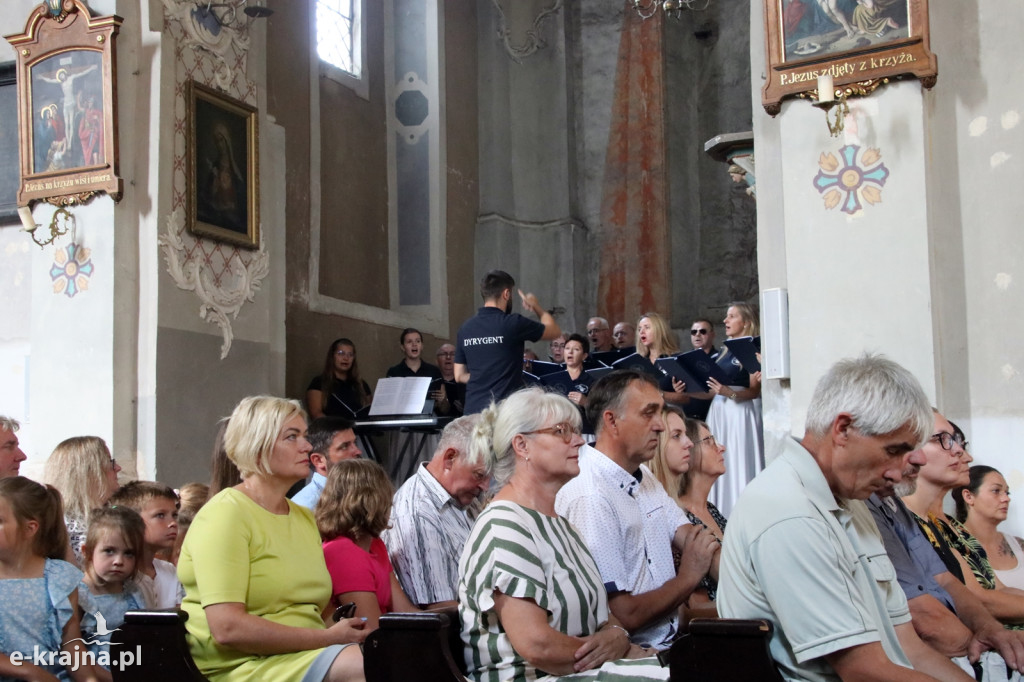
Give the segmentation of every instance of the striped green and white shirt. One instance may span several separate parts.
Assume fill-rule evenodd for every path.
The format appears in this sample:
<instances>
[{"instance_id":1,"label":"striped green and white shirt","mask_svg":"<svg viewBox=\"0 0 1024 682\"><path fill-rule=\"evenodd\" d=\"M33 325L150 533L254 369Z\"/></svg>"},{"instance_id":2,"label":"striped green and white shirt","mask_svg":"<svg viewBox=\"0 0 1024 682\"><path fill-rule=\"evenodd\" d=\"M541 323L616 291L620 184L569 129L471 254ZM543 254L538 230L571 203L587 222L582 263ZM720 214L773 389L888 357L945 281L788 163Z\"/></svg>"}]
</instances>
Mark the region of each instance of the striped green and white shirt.
<instances>
[{"instance_id":1,"label":"striped green and white shirt","mask_svg":"<svg viewBox=\"0 0 1024 682\"><path fill-rule=\"evenodd\" d=\"M507 501L498 501L489 505L479 517L469 538L460 561L459 603L469 676L479 682L513 682L555 679L534 668L514 650L494 610L494 590L510 597L532 600L548 613L548 623L554 629L572 636L592 635L608 618L607 595L597 566L581 537L565 518L548 516ZM669 671L651 660L609 662L600 669L559 679L667 679Z\"/></svg>"}]
</instances>

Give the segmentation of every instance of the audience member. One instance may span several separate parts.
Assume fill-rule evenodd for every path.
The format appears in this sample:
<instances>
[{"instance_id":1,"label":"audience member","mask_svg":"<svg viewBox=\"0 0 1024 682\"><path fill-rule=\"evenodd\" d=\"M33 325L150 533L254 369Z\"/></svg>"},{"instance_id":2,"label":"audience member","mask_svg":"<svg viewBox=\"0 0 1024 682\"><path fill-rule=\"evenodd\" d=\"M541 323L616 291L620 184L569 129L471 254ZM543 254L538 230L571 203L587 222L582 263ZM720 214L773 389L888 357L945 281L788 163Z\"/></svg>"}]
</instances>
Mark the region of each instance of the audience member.
<instances>
[{"instance_id":1,"label":"audience member","mask_svg":"<svg viewBox=\"0 0 1024 682\"><path fill-rule=\"evenodd\" d=\"M725 448L717 442L705 423L698 420L688 419L686 424L687 434L694 445L689 467L680 477L677 499L678 504L682 507L691 523L702 526L721 543L724 537L726 518L709 499L710 490L719 477L725 473ZM705 600L712 602L716 600L717 582L711 574L704 576L700 587L691 598L689 606L698 606Z\"/></svg>"},{"instance_id":2,"label":"audience member","mask_svg":"<svg viewBox=\"0 0 1024 682\"><path fill-rule=\"evenodd\" d=\"M386 377L425 377L438 381L428 397L434 400L434 409L438 414L445 415L449 413L451 405L447 397L443 382L443 376L439 367L422 360L423 341L421 332L413 328L405 328L400 335L400 346L403 351L403 360L387 370Z\"/></svg>"},{"instance_id":3,"label":"audience member","mask_svg":"<svg viewBox=\"0 0 1024 682\"><path fill-rule=\"evenodd\" d=\"M178 494L180 504L178 515L178 531L170 562L177 565L183 543L194 517L209 498L209 486L195 481L184 485L179 489Z\"/></svg>"},{"instance_id":4,"label":"audience member","mask_svg":"<svg viewBox=\"0 0 1024 682\"><path fill-rule=\"evenodd\" d=\"M603 577L589 550L570 523L555 512L555 499L560 487L579 474L578 451L583 442L580 433L580 415L573 404L561 396L530 387L485 410L475 428L472 451L481 452L494 471L498 493L478 518L460 562L459 603L469 676L474 680L556 679L668 679L669 670L632 643L618 618L609 612Z\"/></svg>"},{"instance_id":5,"label":"audience member","mask_svg":"<svg viewBox=\"0 0 1024 682\"><path fill-rule=\"evenodd\" d=\"M656 361L661 358L672 356L678 352L678 346L674 334L665 319L657 313L646 313L638 320L637 331L639 343L636 348L636 352L657 368ZM689 402L689 397L685 392L685 383L671 377L672 391L662 391L662 396L666 401L677 404L684 404Z\"/></svg>"},{"instance_id":6,"label":"audience member","mask_svg":"<svg viewBox=\"0 0 1024 682\"><path fill-rule=\"evenodd\" d=\"M366 620L365 631L369 632L377 629L380 616L393 611L406 612L418 610L405 594L392 568L387 548L379 535L388 525L392 504L393 487L385 471L376 461L355 459L342 462L332 468L324 492L315 510L315 518L322 538L326 565L331 578L333 596L329 610L350 602L356 605L355 616Z\"/></svg>"},{"instance_id":7,"label":"audience member","mask_svg":"<svg viewBox=\"0 0 1024 682\"><path fill-rule=\"evenodd\" d=\"M999 581L1008 587L1024 590L1024 541L1013 535L1000 532L997 527L1007 518L1010 501L1010 491L1005 479L999 471L994 468L982 465L976 465L969 468L969 482L964 486L954 489L952 495L957 511L957 519L981 544Z\"/></svg>"},{"instance_id":8,"label":"audience member","mask_svg":"<svg viewBox=\"0 0 1024 682\"><path fill-rule=\"evenodd\" d=\"M46 462L44 473L45 480L59 491L62 496L71 552L66 558L77 566L82 566L82 547L88 526L90 510L103 507L118 488L117 474L121 469L112 456L105 442L97 436L82 436L67 439L58 444Z\"/></svg>"},{"instance_id":9,"label":"audience member","mask_svg":"<svg viewBox=\"0 0 1024 682\"><path fill-rule=\"evenodd\" d=\"M549 348L549 358L551 362L559 363L559 364L564 362L564 348L570 334L564 332L550 341Z\"/></svg>"},{"instance_id":10,"label":"audience member","mask_svg":"<svg viewBox=\"0 0 1024 682\"><path fill-rule=\"evenodd\" d=\"M465 402L465 385L456 381L454 371L455 346L446 342L438 348L437 353L438 366L441 371L446 394L451 406L448 416L455 418L462 416Z\"/></svg>"},{"instance_id":11,"label":"audience member","mask_svg":"<svg viewBox=\"0 0 1024 682\"><path fill-rule=\"evenodd\" d=\"M786 679L805 680L970 680L960 669L919 639L913 628L905 596L899 588L875 524L864 501L870 494L900 481L907 464L921 461L915 446L927 437L931 423L929 403L916 379L902 367L882 357L869 355L836 363L818 383L809 403L803 440L786 440L780 455L746 489L731 514L723 552L717 600L718 611L727 618L768 619L774 624L770 650Z\"/></svg>"},{"instance_id":12,"label":"audience member","mask_svg":"<svg viewBox=\"0 0 1024 682\"><path fill-rule=\"evenodd\" d=\"M28 458L20 448L16 433L20 428L20 423L12 418L0 415L0 479L19 475L20 464Z\"/></svg>"},{"instance_id":13,"label":"audience member","mask_svg":"<svg viewBox=\"0 0 1024 682\"><path fill-rule=\"evenodd\" d=\"M284 497L287 490L308 473L305 413L297 401L261 396L243 399L233 412L224 438L227 455L243 475L243 483L220 492L198 512L183 548L178 570L187 592L181 608L186 612L191 653L201 672L209 678L266 680L295 679L323 680L330 682L364 680L360 648L347 645L366 638L358 619L343 619L327 629L321 617L331 598L331 584L313 515Z\"/></svg>"},{"instance_id":14,"label":"audience member","mask_svg":"<svg viewBox=\"0 0 1024 682\"><path fill-rule=\"evenodd\" d=\"M326 357L322 373L312 379L307 389L306 402L310 415L314 418L325 416L340 416L353 419L358 412L371 403L372 395L369 385L360 378L354 343L346 338L338 338L331 344Z\"/></svg>"},{"instance_id":15,"label":"audience member","mask_svg":"<svg viewBox=\"0 0 1024 682\"><path fill-rule=\"evenodd\" d=\"M522 360L525 341L552 340L561 334L561 330L550 313L543 308L533 294L518 292L524 308L536 314L541 322L534 322L518 314L511 313L513 289L516 281L506 272L496 270L488 273L481 282L481 293L484 303L475 316L463 323L458 332L455 362L455 376L459 382L467 384L465 414L480 412L493 400L499 400L523 386Z\"/></svg>"},{"instance_id":16,"label":"audience member","mask_svg":"<svg viewBox=\"0 0 1024 682\"><path fill-rule=\"evenodd\" d=\"M985 606L993 616L1008 626L1017 629L1024 628L1024 596L1016 590L1007 589L997 577L986 553L976 538L958 521L943 511L943 500L948 492L969 482L968 466L972 460L971 455L964 449L965 439L945 417L936 412L932 434L920 448L924 458L915 489L902 496L902 500L913 515L920 528L945 564L948 571L958 578Z\"/></svg>"},{"instance_id":17,"label":"audience member","mask_svg":"<svg viewBox=\"0 0 1024 682\"><path fill-rule=\"evenodd\" d=\"M600 317L591 317L587 324L586 331L591 345L591 349L593 353L609 351L614 349L612 337L612 332L607 319Z\"/></svg>"},{"instance_id":18,"label":"audience member","mask_svg":"<svg viewBox=\"0 0 1024 682\"><path fill-rule=\"evenodd\" d=\"M310 482L290 499L294 502L301 505L312 511L316 506L326 483L326 478L331 468L339 462L360 457L362 453L357 445L353 421L340 417L321 417L311 421L306 437L312 449L309 455L309 464L312 474Z\"/></svg>"},{"instance_id":19,"label":"audience member","mask_svg":"<svg viewBox=\"0 0 1024 682\"><path fill-rule=\"evenodd\" d=\"M711 431L726 448L729 458L726 474L719 480L712 491L712 498L718 508L728 515L744 487L764 466L764 453L761 398L761 372L747 373L737 358L725 348L715 362L729 378L728 385L721 384L712 378L708 383L710 391L715 396L708 414L707 422ZM724 320L727 337L731 339L758 334L758 316L753 307L746 303L732 303Z\"/></svg>"},{"instance_id":20,"label":"audience member","mask_svg":"<svg viewBox=\"0 0 1024 682\"><path fill-rule=\"evenodd\" d=\"M121 487L109 500L111 506L131 508L141 516L145 526L142 554L137 559L137 571L136 582L145 599L147 607L151 609L163 609L174 608L181 604L184 594L183 587L179 582L174 564L155 557L160 552L173 552L177 535L178 499L173 489L160 483L147 481L132 481Z\"/></svg>"},{"instance_id":21,"label":"audience member","mask_svg":"<svg viewBox=\"0 0 1024 682\"><path fill-rule=\"evenodd\" d=\"M79 605L81 612L81 631L90 651L96 655L99 667L109 669L111 634L124 623L126 611L146 609L145 597L136 590L133 580L136 576L137 560L143 553L144 523L136 512L126 507L93 509L83 549L83 565L84 577L78 588ZM109 671L106 675L100 673L101 678L110 679Z\"/></svg>"},{"instance_id":22,"label":"audience member","mask_svg":"<svg viewBox=\"0 0 1024 682\"><path fill-rule=\"evenodd\" d=\"M635 347L635 329L632 324L622 321L615 324L612 335L614 347L621 350L629 349Z\"/></svg>"},{"instance_id":23,"label":"audience member","mask_svg":"<svg viewBox=\"0 0 1024 682\"><path fill-rule=\"evenodd\" d=\"M0 649L0 676L6 679L45 680L73 680L80 682L97 679L92 666L87 664L75 670L48 658L41 661L35 656L36 651L67 652L72 661L81 661L86 649L81 638L77 587L83 575L76 567L62 560L67 552L68 542L59 492L54 487L41 485L21 476L8 476L0 480L0 535L3 539L0 548Z\"/></svg>"},{"instance_id":24,"label":"audience member","mask_svg":"<svg viewBox=\"0 0 1024 682\"><path fill-rule=\"evenodd\" d=\"M899 484L888 486L872 494L867 502L883 541L888 556L895 570L897 580L907 599L913 626L919 637L937 651L950 658L969 674L974 674L970 661L982 656L981 667L997 676L987 675L981 679L1008 680L1006 662L1016 669L1024 659L1024 641L1022 633L1007 631L945 566L918 526L913 516L897 495L913 493L919 472L919 463L910 462Z\"/></svg>"},{"instance_id":25,"label":"audience member","mask_svg":"<svg viewBox=\"0 0 1024 682\"><path fill-rule=\"evenodd\" d=\"M558 493L555 509L579 530L600 569L601 578L609 593L609 608L630 633L633 643L665 649L677 633L677 610L683 606L708 570L719 545L711 535L690 524L681 508L676 505L644 463L654 458L660 434L665 428L661 414L664 403L653 377L636 370L619 370L606 375L596 382L589 393L588 416L596 430L596 443L579 448L580 475L567 483ZM683 555L678 571L674 569L672 551L673 546Z\"/></svg>"},{"instance_id":26,"label":"audience member","mask_svg":"<svg viewBox=\"0 0 1024 682\"><path fill-rule=\"evenodd\" d=\"M712 361L717 361L720 352L714 347L715 334L713 322L705 318L696 318L691 322L690 331L690 339L693 349L703 350ZM706 420L714 395L709 391L704 391L697 393L689 393L690 401L685 405L684 410L688 416L700 420Z\"/></svg>"},{"instance_id":27,"label":"audience member","mask_svg":"<svg viewBox=\"0 0 1024 682\"><path fill-rule=\"evenodd\" d=\"M389 551L391 560L402 587L413 603L423 608L451 607L457 604L458 562L475 517L473 506L488 488L491 479L490 472L481 460L470 458L468 448L470 436L479 415L470 415L455 420L446 426L431 460L419 466L415 474L400 487L394 496L390 527L383 532L382 538Z\"/></svg>"},{"instance_id":28,"label":"audience member","mask_svg":"<svg viewBox=\"0 0 1024 682\"><path fill-rule=\"evenodd\" d=\"M237 468L227 456L224 445L224 436L228 423L228 419L223 419L219 422L211 463L211 480L208 500L224 489L236 486L242 481Z\"/></svg>"}]
</instances>

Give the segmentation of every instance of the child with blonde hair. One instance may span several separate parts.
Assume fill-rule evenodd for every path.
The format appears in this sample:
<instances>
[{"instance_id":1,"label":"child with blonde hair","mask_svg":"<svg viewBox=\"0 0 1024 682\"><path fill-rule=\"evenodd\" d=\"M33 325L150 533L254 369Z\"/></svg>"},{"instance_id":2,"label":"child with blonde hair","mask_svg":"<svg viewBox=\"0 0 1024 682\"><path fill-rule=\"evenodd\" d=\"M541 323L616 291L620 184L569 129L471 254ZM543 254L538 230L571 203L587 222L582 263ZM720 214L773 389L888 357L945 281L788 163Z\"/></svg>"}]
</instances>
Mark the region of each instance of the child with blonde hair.
<instances>
[{"instance_id":1,"label":"child with blonde hair","mask_svg":"<svg viewBox=\"0 0 1024 682\"><path fill-rule=\"evenodd\" d=\"M21 476L0 479L0 614L0 679L56 679L80 682L97 680L92 664L88 664L80 634L77 588L83 573L62 559L67 555L68 543L60 495L54 487L41 485ZM37 651L44 654L42 664L38 665Z\"/></svg>"}]
</instances>

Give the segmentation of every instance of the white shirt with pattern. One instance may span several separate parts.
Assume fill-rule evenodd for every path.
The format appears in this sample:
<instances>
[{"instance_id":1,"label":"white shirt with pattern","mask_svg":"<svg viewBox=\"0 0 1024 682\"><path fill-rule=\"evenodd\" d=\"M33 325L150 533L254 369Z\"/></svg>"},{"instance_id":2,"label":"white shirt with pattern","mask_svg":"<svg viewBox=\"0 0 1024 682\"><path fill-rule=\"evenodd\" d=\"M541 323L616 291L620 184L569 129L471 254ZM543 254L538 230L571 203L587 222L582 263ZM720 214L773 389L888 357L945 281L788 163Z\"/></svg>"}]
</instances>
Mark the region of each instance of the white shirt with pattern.
<instances>
[{"instance_id":1,"label":"white shirt with pattern","mask_svg":"<svg viewBox=\"0 0 1024 682\"><path fill-rule=\"evenodd\" d=\"M404 590L413 603L421 605L457 599L458 563L473 524L473 519L442 486L427 469L425 464L420 464L416 473L399 488L394 497L390 528L384 531L381 537L388 549L393 568Z\"/></svg>"},{"instance_id":2,"label":"white shirt with pattern","mask_svg":"<svg viewBox=\"0 0 1024 682\"><path fill-rule=\"evenodd\" d=\"M608 593L623 592L641 594L659 588L676 575L672 554L672 541L679 526L690 524L684 512L667 494L649 469L642 464L636 477L590 445L583 445L579 451L580 475L561 488L556 499L556 512L567 518L581 533L595 559ZM666 648L678 631L674 613L630 633L633 642L645 646Z\"/></svg>"}]
</instances>

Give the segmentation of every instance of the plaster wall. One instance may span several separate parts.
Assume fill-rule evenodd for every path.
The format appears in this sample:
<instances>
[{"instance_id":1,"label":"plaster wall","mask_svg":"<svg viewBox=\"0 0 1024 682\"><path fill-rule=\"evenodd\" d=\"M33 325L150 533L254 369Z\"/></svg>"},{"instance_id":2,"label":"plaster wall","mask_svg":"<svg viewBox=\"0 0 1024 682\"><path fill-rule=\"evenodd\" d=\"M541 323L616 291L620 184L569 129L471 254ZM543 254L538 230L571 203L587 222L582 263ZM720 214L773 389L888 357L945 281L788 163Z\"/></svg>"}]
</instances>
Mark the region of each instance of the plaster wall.
<instances>
[{"instance_id":1,"label":"plaster wall","mask_svg":"<svg viewBox=\"0 0 1024 682\"><path fill-rule=\"evenodd\" d=\"M830 139L820 113L803 101L786 102L775 120L755 107L754 126L758 161L758 210L761 287L789 287L792 384L769 382L765 392L766 433L771 460L773 446L786 431L800 437L807 404L817 379L833 361L868 350L882 352L912 370L938 408L966 429L975 461L1000 467L1013 487L1024 482L1015 446L1024 433L1024 397L1019 377L1020 351L1010 340L1024 330L1012 311L1022 249L1013 229L1022 208L1021 194L1012 190L1024 147L1014 93L1020 90L1019 41L1005 19L1019 11L1013 3L964 3L931 6L932 49L939 57L939 78L934 90L924 92L916 80L893 83L860 100L853 100L842 138ZM826 207L812 182L824 153L838 156L845 145L877 149L889 172L878 204L865 203L852 216ZM763 43L751 36L752 73L764 70ZM1012 505L1007 528L1019 533L1024 524L1024 507ZM762 26L759 3L752 3L751 24L754 35ZM760 78L754 76L751 86L759 101Z\"/></svg>"},{"instance_id":2,"label":"plaster wall","mask_svg":"<svg viewBox=\"0 0 1024 682\"><path fill-rule=\"evenodd\" d=\"M283 128L289 145L284 167L286 191L283 200L287 217L286 288L286 396L303 399L310 378L322 371L325 352L333 340L344 335L355 342L361 374L371 385L401 358L398 337L402 327L417 326L415 312L389 309L390 293L387 174L384 33L381 3L366 0L368 27L369 100L312 77L311 12L277 12L270 20L267 67L269 111ZM445 273L447 322L424 332L425 358L431 362L437 346L454 335L459 324L472 314L477 299L473 270L473 230L478 211L476 8L473 3L445 3L439 20L442 60L444 132L443 171L446 175L441 197L448 220L442 224L444 248L433 267ZM320 229L319 282L310 282L310 254L313 229ZM361 304L362 319L336 310ZM316 303L330 297L328 304Z\"/></svg>"}]
</instances>

